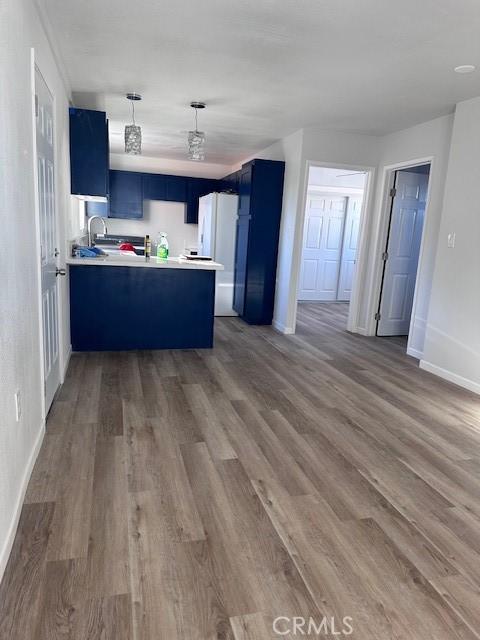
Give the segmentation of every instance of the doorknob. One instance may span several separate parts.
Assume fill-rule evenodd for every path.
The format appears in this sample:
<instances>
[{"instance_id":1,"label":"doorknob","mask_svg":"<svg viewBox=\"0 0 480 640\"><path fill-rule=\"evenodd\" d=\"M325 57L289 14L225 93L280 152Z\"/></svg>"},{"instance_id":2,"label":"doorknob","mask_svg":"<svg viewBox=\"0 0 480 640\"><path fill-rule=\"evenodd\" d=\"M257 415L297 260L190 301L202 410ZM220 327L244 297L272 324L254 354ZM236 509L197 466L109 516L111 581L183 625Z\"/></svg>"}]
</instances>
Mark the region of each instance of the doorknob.
<instances>
[{"instance_id":1,"label":"doorknob","mask_svg":"<svg viewBox=\"0 0 480 640\"><path fill-rule=\"evenodd\" d=\"M56 272L55 275L57 276L62 275L60 276L64 276L66 275L66 271L67 270L63 269L56 268Z\"/></svg>"}]
</instances>

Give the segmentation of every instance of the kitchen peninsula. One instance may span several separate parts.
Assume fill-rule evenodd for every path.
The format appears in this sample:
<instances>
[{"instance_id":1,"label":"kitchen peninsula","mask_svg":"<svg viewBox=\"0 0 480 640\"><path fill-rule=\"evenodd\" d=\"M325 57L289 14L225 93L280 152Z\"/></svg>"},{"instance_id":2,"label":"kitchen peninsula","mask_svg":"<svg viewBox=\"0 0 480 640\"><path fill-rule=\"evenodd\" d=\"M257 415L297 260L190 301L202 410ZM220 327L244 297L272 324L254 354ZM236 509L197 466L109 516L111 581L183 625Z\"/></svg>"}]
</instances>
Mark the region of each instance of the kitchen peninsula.
<instances>
[{"instance_id":1,"label":"kitchen peninsula","mask_svg":"<svg viewBox=\"0 0 480 640\"><path fill-rule=\"evenodd\" d=\"M209 348L213 346L213 336L215 281L216 271L224 269L221 264L211 261L189 260L181 258L160 259L153 256L148 260L141 256L119 254L86 258L71 258L67 260L70 280L70 315L72 347L73 351L99 351L145 349L174 349Z\"/></svg>"}]
</instances>

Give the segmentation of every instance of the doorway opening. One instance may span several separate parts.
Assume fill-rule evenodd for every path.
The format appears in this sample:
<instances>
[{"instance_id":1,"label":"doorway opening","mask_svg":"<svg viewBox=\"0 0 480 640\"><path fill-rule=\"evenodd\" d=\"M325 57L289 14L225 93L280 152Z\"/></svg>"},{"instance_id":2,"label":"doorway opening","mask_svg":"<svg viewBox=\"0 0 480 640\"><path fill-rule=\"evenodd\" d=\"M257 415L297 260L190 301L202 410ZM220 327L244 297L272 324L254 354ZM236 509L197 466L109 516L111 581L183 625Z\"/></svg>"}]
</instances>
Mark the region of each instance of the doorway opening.
<instances>
[{"instance_id":1,"label":"doorway opening","mask_svg":"<svg viewBox=\"0 0 480 640\"><path fill-rule=\"evenodd\" d=\"M396 336L409 336L423 233L431 164L427 163L416 166L399 169L392 172L393 184L390 193L391 199L387 231L382 256L383 265L379 301L376 316L376 335L381 337Z\"/></svg>"},{"instance_id":2,"label":"doorway opening","mask_svg":"<svg viewBox=\"0 0 480 640\"><path fill-rule=\"evenodd\" d=\"M297 324L305 314L316 310L329 311L325 303L338 305L335 315L347 326L348 308L353 291L362 214L368 178L368 171L364 170L317 166L309 166L299 281L297 293L300 314L297 319Z\"/></svg>"}]
</instances>

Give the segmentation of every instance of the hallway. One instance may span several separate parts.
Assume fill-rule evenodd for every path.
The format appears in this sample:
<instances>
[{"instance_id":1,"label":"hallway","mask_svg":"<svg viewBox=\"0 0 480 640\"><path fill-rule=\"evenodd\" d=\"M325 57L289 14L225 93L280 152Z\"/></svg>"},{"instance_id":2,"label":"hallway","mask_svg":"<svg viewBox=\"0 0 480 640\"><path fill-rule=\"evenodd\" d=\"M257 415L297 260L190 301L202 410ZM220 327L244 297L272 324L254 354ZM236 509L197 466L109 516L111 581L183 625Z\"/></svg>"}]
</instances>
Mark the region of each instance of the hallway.
<instances>
[{"instance_id":1,"label":"hallway","mask_svg":"<svg viewBox=\"0 0 480 640\"><path fill-rule=\"evenodd\" d=\"M354 640L446 640L479 638L480 618L480 415L478 397L418 369L416 361L406 356L403 339L367 338L345 332L347 304L300 304L296 336L282 336L269 327L248 326L235 318L217 319L214 350L73 354L67 379L52 407L45 438L28 490L14 547L0 590L0 638L7 640L213 640L269 640L299 636L275 634L271 625L281 615L285 631L294 616L332 621L341 630L344 617L351 617Z\"/></svg>"}]
</instances>

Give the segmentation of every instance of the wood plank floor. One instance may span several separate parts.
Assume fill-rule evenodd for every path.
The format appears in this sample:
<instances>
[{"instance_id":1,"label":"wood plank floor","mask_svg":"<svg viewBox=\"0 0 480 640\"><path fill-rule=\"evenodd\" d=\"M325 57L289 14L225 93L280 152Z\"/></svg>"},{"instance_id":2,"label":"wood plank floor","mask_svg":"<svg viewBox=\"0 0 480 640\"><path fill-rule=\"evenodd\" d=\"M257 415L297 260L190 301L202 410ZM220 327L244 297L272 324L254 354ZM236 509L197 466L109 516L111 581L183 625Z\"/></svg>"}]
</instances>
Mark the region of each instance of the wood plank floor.
<instances>
[{"instance_id":1,"label":"wood plank floor","mask_svg":"<svg viewBox=\"0 0 480 640\"><path fill-rule=\"evenodd\" d=\"M28 490L13 550L0 590L0 639L5 640L267 640L300 637L284 619L276 635L271 625L278 616L312 618L318 626L326 615L329 633L343 629L342 618L350 616L355 640L447 640L480 638L480 398L421 371L405 353L405 340L366 338L345 332L347 308L345 304L301 304L296 336L281 336L269 327L250 327L235 318L217 319L214 350L75 354L48 420L47 432Z\"/></svg>"}]
</instances>

